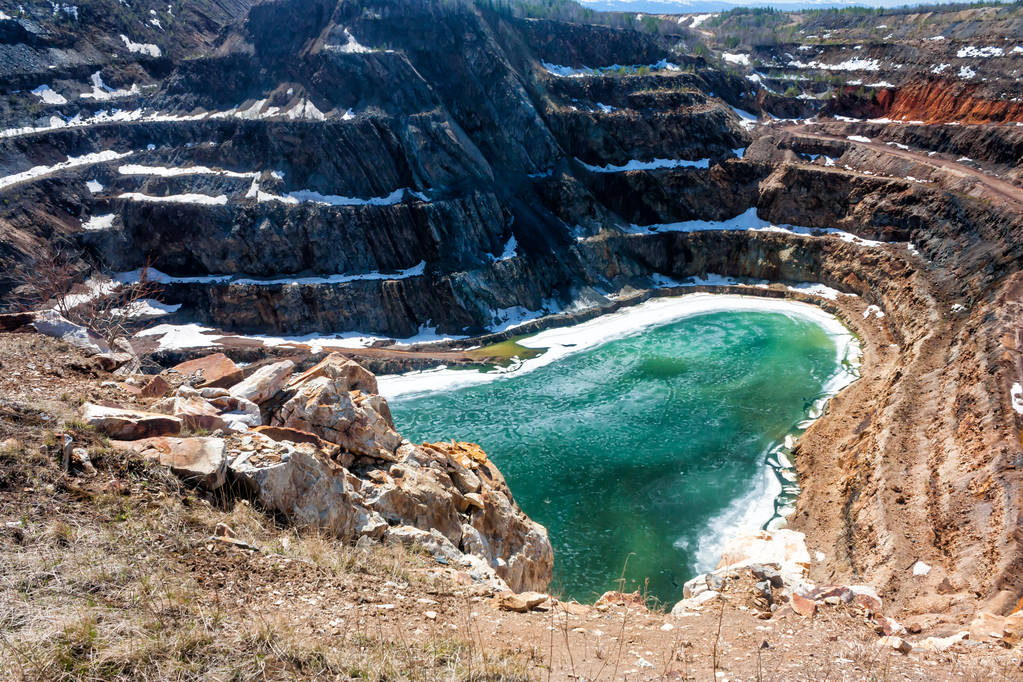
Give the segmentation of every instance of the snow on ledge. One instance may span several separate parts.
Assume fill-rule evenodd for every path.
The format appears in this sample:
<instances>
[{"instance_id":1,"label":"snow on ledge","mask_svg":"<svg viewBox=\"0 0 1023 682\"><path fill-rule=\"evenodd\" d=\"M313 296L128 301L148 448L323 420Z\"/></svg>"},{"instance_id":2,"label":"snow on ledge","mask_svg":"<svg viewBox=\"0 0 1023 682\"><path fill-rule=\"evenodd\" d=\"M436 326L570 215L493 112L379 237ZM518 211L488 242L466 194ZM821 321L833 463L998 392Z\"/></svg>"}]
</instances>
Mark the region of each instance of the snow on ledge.
<instances>
[{"instance_id":1,"label":"snow on ledge","mask_svg":"<svg viewBox=\"0 0 1023 682\"><path fill-rule=\"evenodd\" d=\"M741 120L741 124L745 129L750 129L756 125L759 121L759 116L731 105L728 105L732 110Z\"/></svg>"},{"instance_id":2,"label":"snow on ledge","mask_svg":"<svg viewBox=\"0 0 1023 682\"><path fill-rule=\"evenodd\" d=\"M137 201L159 203L176 203L202 205L226 205L228 200L226 195L213 196L195 193L186 193L177 195L159 196L148 195L136 192L128 192L118 196L119 199L131 201Z\"/></svg>"},{"instance_id":3,"label":"snow on ledge","mask_svg":"<svg viewBox=\"0 0 1023 682\"><path fill-rule=\"evenodd\" d=\"M49 85L43 84L32 90L31 94L36 95L43 103L56 105L67 104L67 98L51 89Z\"/></svg>"},{"instance_id":4,"label":"snow on ledge","mask_svg":"<svg viewBox=\"0 0 1023 682\"><path fill-rule=\"evenodd\" d=\"M749 231L780 232L810 236L834 236L844 241L866 247L882 246L884 242L865 239L835 228L818 228L787 225L777 225L757 217L756 208L751 208L746 211L730 219L722 221L714 221L696 220L665 224L658 224L642 226L631 224L620 229L629 234L656 234L666 232L736 231Z\"/></svg>"},{"instance_id":5,"label":"snow on ledge","mask_svg":"<svg viewBox=\"0 0 1023 682\"><path fill-rule=\"evenodd\" d=\"M559 77L577 78L612 74L623 69L630 72L643 68L647 68L653 71L681 71L680 67L664 58L654 64L646 65L621 65L617 64L600 67L572 67L554 64L541 60L541 64L547 72Z\"/></svg>"},{"instance_id":6,"label":"snow on ledge","mask_svg":"<svg viewBox=\"0 0 1023 682\"><path fill-rule=\"evenodd\" d=\"M49 166L36 166L26 171L0 178L0 190L21 182L35 179L49 175L74 167L103 163L129 156L132 152L121 153L110 150L92 153L76 157L68 157L65 161Z\"/></svg>"},{"instance_id":7,"label":"snow on ledge","mask_svg":"<svg viewBox=\"0 0 1023 682\"><path fill-rule=\"evenodd\" d=\"M138 164L127 164L119 167L118 172L122 175L136 175L166 177L173 177L191 175L219 175L227 177L251 179L249 178L257 178L262 174L258 172L238 172L212 168L204 166L178 167L150 166Z\"/></svg>"},{"instance_id":8,"label":"snow on ledge","mask_svg":"<svg viewBox=\"0 0 1023 682\"><path fill-rule=\"evenodd\" d=\"M421 261L416 265L396 273L382 273L378 271L356 274L332 274L328 275L274 278L261 278L244 274L219 274L199 276L172 276L153 268L146 270L147 280L159 284L225 284L258 286L342 284L359 281L395 280L421 276L425 273L426 261ZM122 284L138 282L141 276L141 269L116 274L114 280Z\"/></svg>"},{"instance_id":9,"label":"snow on ledge","mask_svg":"<svg viewBox=\"0 0 1023 682\"><path fill-rule=\"evenodd\" d=\"M959 49L956 54L957 58L982 58L999 57L1003 56L1005 51L1002 47L990 46L978 47L970 45Z\"/></svg>"},{"instance_id":10,"label":"snow on ledge","mask_svg":"<svg viewBox=\"0 0 1023 682\"><path fill-rule=\"evenodd\" d=\"M502 254L498 257L488 254L493 262L501 262L509 260L517 256L517 241L514 235L511 235L505 245Z\"/></svg>"},{"instance_id":11,"label":"snow on ledge","mask_svg":"<svg viewBox=\"0 0 1023 682\"><path fill-rule=\"evenodd\" d=\"M794 59L789 62L788 66L793 68L835 71L867 71L874 72L880 70L880 62L876 59L854 58L835 64L826 64L816 60L808 62L804 62Z\"/></svg>"},{"instance_id":12,"label":"snow on ledge","mask_svg":"<svg viewBox=\"0 0 1023 682\"><path fill-rule=\"evenodd\" d=\"M311 347L312 352L319 352L325 347L362 348L369 347L377 342L388 340L392 337L358 331L332 333L313 333L302 335L283 336L226 334L195 323L185 324L164 324L155 326L139 332L136 337L159 336L159 350L174 349L201 348L222 346L225 339L236 339L259 342L268 347L287 345L305 344ZM420 326L417 334L411 337L396 340L402 345L411 345L422 343L460 339L466 337L438 334L436 328L424 324Z\"/></svg>"},{"instance_id":13,"label":"snow on ledge","mask_svg":"<svg viewBox=\"0 0 1023 682\"><path fill-rule=\"evenodd\" d=\"M594 166L577 159L576 160L589 171L600 173L613 173L637 170L650 170L686 167L700 168L704 169L709 168L709 158L695 160L654 158L650 161L631 160L622 165L616 165Z\"/></svg>"},{"instance_id":14,"label":"snow on ledge","mask_svg":"<svg viewBox=\"0 0 1023 682\"><path fill-rule=\"evenodd\" d=\"M97 71L92 74L90 78L93 88L91 92L82 93L79 98L86 99L91 99L95 101L101 101L137 95L142 92L137 84L133 84L131 88L126 90L122 89L115 89L106 85L101 76L101 71Z\"/></svg>"},{"instance_id":15,"label":"snow on ledge","mask_svg":"<svg viewBox=\"0 0 1023 682\"><path fill-rule=\"evenodd\" d=\"M425 202L431 201L427 195L408 188L398 188L386 196L365 198L336 195L325 195L312 190L297 190L289 192L284 196L260 191L256 183L245 196L250 197L254 194L258 202L267 202L272 201L295 205L306 202L329 206L390 206L403 202L408 195Z\"/></svg>"}]
</instances>

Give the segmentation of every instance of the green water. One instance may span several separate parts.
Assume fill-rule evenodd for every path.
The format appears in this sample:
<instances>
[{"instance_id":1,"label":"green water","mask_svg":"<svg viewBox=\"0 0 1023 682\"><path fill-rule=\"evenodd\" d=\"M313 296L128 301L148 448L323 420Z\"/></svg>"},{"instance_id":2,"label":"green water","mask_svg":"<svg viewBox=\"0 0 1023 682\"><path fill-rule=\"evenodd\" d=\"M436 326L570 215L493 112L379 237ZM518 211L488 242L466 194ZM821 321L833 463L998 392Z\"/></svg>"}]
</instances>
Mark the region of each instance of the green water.
<instances>
[{"instance_id":1,"label":"green water","mask_svg":"<svg viewBox=\"0 0 1023 682\"><path fill-rule=\"evenodd\" d=\"M503 472L519 504L527 514L548 528L555 551L555 576L552 589L584 601L614 587L626 564L627 589L645 588L649 594L669 603L681 598L683 581L716 564L722 540L742 526L763 524L772 515L778 494L794 495L790 473L768 466L785 440L811 412L826 383L842 370L835 339L816 323L777 312L730 312L703 314L660 326L561 358L551 364L480 385L390 400L399 431L413 442L454 439L479 442Z\"/></svg>"}]
</instances>

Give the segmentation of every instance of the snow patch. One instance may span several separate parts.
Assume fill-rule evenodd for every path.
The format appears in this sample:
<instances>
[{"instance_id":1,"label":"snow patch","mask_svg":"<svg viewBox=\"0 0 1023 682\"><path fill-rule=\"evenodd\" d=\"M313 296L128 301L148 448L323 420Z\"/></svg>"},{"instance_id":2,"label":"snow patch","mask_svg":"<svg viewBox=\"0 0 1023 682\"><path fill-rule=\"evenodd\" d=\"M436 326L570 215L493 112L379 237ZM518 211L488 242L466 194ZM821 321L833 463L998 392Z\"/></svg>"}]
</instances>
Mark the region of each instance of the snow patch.
<instances>
[{"instance_id":1,"label":"snow patch","mask_svg":"<svg viewBox=\"0 0 1023 682\"><path fill-rule=\"evenodd\" d=\"M867 319L873 315L875 318L879 319L883 318L885 314L879 306L873 304L868 306L865 310L863 314L863 318Z\"/></svg>"},{"instance_id":2,"label":"snow patch","mask_svg":"<svg viewBox=\"0 0 1023 682\"><path fill-rule=\"evenodd\" d=\"M406 194L422 201L429 202L429 197L421 192L417 192L408 188L400 188L383 197L362 198L336 195L325 195L312 190L295 190L283 196L259 191L257 186L257 201L262 202L275 201L288 204L296 204L307 202L330 206L388 206L400 203L406 199ZM249 194L253 191L250 187Z\"/></svg>"},{"instance_id":3,"label":"snow patch","mask_svg":"<svg viewBox=\"0 0 1023 682\"><path fill-rule=\"evenodd\" d=\"M144 43L137 43L133 41L125 35L121 33L120 37L129 51L133 53L142 54L155 58L159 58L162 54L161 50L157 45Z\"/></svg>"},{"instance_id":4,"label":"snow patch","mask_svg":"<svg viewBox=\"0 0 1023 682\"><path fill-rule=\"evenodd\" d=\"M1000 57L1004 55L1004 50L1002 47L990 46L979 47L973 46L966 46L958 50L956 54L957 58L981 58Z\"/></svg>"},{"instance_id":5,"label":"snow patch","mask_svg":"<svg viewBox=\"0 0 1023 682\"><path fill-rule=\"evenodd\" d=\"M93 88L91 92L83 93L79 96L83 99L92 99L96 101L104 101L112 99L136 95L140 94L141 90L137 84L133 84L129 90L111 88L104 83L101 75L101 71L95 71L90 78Z\"/></svg>"},{"instance_id":6,"label":"snow patch","mask_svg":"<svg viewBox=\"0 0 1023 682\"><path fill-rule=\"evenodd\" d=\"M749 130L756 125L759 120L758 116L747 111L743 110L731 105L729 105L733 112L738 115L741 120L741 125Z\"/></svg>"},{"instance_id":7,"label":"snow patch","mask_svg":"<svg viewBox=\"0 0 1023 682\"><path fill-rule=\"evenodd\" d=\"M262 174L258 172L237 172L211 168L204 166L181 167L177 168L160 166L150 166L138 164L127 164L119 167L118 172L123 175L144 175L162 177L173 177L191 175L218 175L239 178L257 178Z\"/></svg>"},{"instance_id":8,"label":"snow patch","mask_svg":"<svg viewBox=\"0 0 1023 682\"><path fill-rule=\"evenodd\" d=\"M183 306L180 304L165 304L154 299L145 298L140 300L128 310L116 309L117 312L123 312L133 318L152 318L164 316L178 311Z\"/></svg>"},{"instance_id":9,"label":"snow patch","mask_svg":"<svg viewBox=\"0 0 1023 682\"><path fill-rule=\"evenodd\" d=\"M328 48L339 52L351 54L360 54L373 52L373 50L359 43L346 27L343 31L347 41L342 45L334 45L328 46Z\"/></svg>"},{"instance_id":10,"label":"snow patch","mask_svg":"<svg viewBox=\"0 0 1023 682\"><path fill-rule=\"evenodd\" d=\"M116 215L114 214L108 214L104 215L96 216L91 217L81 225L83 230L90 231L98 231L112 228Z\"/></svg>"},{"instance_id":11,"label":"snow patch","mask_svg":"<svg viewBox=\"0 0 1023 682\"><path fill-rule=\"evenodd\" d=\"M863 136L855 135L846 136L850 141L862 143L871 143L872 141L871 139Z\"/></svg>"},{"instance_id":12,"label":"snow patch","mask_svg":"<svg viewBox=\"0 0 1023 682\"><path fill-rule=\"evenodd\" d=\"M31 91L31 94L36 95L43 103L48 104L59 105L67 103L67 99L63 96L53 90L47 85L43 84Z\"/></svg>"},{"instance_id":13,"label":"snow patch","mask_svg":"<svg viewBox=\"0 0 1023 682\"><path fill-rule=\"evenodd\" d=\"M607 66L593 68L589 67L572 67L555 64L541 60L542 67L553 75L561 77L577 78L603 75L624 70L631 72L641 68L646 68L654 70L680 71L680 66L663 59L658 62L648 65L625 65L615 64Z\"/></svg>"},{"instance_id":14,"label":"snow patch","mask_svg":"<svg viewBox=\"0 0 1023 682\"><path fill-rule=\"evenodd\" d=\"M1023 414L1023 386L1017 382L1012 385L1010 392L1012 406L1015 412L1019 414Z\"/></svg>"},{"instance_id":15,"label":"snow patch","mask_svg":"<svg viewBox=\"0 0 1023 682\"><path fill-rule=\"evenodd\" d=\"M826 64L816 60L808 62L803 62L793 59L787 65L794 68L836 71L878 71L880 68L880 63L878 59L853 58L836 64Z\"/></svg>"},{"instance_id":16,"label":"snow patch","mask_svg":"<svg viewBox=\"0 0 1023 682\"><path fill-rule=\"evenodd\" d=\"M714 16L714 14L701 14L693 17L690 27L694 29L706 21Z\"/></svg>"},{"instance_id":17,"label":"snow patch","mask_svg":"<svg viewBox=\"0 0 1023 682\"><path fill-rule=\"evenodd\" d=\"M93 179L86 182L86 186L89 191L94 194L103 191L104 187L97 179Z\"/></svg>"},{"instance_id":18,"label":"snow patch","mask_svg":"<svg viewBox=\"0 0 1023 682\"><path fill-rule=\"evenodd\" d=\"M509 237L509 238L504 247L502 254L498 258L491 257L494 262L500 262L509 260L517 256L517 241L514 235Z\"/></svg>"},{"instance_id":19,"label":"snow patch","mask_svg":"<svg viewBox=\"0 0 1023 682\"><path fill-rule=\"evenodd\" d=\"M318 109L309 99L304 99L286 113L287 118L294 120L296 119L315 120L320 121L325 120L325 114Z\"/></svg>"},{"instance_id":20,"label":"snow patch","mask_svg":"<svg viewBox=\"0 0 1023 682\"><path fill-rule=\"evenodd\" d=\"M733 53L723 52L722 57L725 62L750 66L750 55L743 53Z\"/></svg>"}]
</instances>

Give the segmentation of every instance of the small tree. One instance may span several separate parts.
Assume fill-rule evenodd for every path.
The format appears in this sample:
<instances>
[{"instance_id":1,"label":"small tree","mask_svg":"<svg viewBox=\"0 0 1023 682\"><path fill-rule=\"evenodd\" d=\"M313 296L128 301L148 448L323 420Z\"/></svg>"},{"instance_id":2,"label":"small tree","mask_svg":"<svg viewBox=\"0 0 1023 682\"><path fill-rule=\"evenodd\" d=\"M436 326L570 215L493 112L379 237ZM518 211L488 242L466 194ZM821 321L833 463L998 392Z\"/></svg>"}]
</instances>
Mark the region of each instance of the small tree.
<instances>
[{"instance_id":1,"label":"small tree","mask_svg":"<svg viewBox=\"0 0 1023 682\"><path fill-rule=\"evenodd\" d=\"M139 321L140 314L161 296L162 288L148 278L149 264L142 268L137 280L123 283L112 280L94 278L83 282L88 272L101 272L102 268L86 263L64 244L43 247L40 254L27 261L17 261L12 258L2 263L6 276L13 286L7 307L20 311L54 310L66 319L89 329L109 342L118 337L127 335L143 326Z\"/></svg>"}]
</instances>

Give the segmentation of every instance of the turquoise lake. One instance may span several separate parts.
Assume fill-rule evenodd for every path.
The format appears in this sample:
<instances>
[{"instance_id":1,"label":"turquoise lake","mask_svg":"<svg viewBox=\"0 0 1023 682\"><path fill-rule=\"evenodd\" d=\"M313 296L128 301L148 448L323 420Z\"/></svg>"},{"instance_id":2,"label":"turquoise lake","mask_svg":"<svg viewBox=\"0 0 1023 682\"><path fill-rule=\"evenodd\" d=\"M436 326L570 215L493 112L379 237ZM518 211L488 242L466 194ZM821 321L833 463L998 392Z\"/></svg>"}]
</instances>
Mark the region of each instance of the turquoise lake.
<instances>
[{"instance_id":1,"label":"turquoise lake","mask_svg":"<svg viewBox=\"0 0 1023 682\"><path fill-rule=\"evenodd\" d=\"M392 397L389 402L400 433L414 442L456 439L478 442L500 468L523 511L548 528L556 556L552 591L584 601L616 588L624 570L627 590L640 589L669 604L681 598L683 582L698 573L715 567L723 541L740 529L762 526L797 493L784 453L786 436L799 434L800 424L815 414L823 398L849 371L842 349L850 338L800 316L765 310L707 312L654 326L580 350L528 371L511 372L487 383Z\"/></svg>"}]
</instances>

